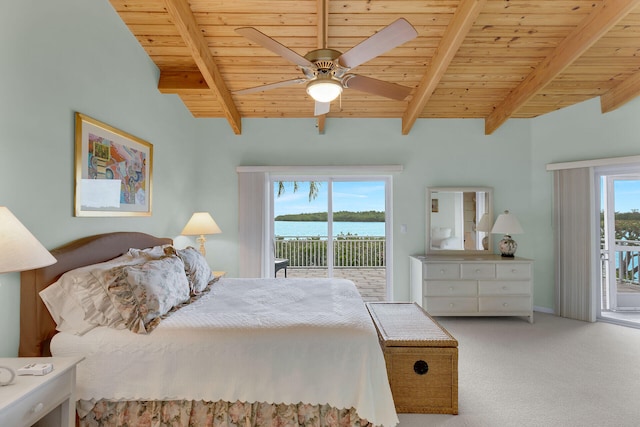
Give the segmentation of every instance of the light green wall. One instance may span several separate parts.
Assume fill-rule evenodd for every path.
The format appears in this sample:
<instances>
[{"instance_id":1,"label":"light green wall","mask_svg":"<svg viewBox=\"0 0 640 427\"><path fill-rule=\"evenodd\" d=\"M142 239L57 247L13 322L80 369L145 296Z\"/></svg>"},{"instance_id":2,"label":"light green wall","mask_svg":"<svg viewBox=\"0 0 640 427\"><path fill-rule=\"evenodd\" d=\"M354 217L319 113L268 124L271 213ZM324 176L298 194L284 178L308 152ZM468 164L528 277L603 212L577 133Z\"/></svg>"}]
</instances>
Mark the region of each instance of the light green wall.
<instances>
[{"instance_id":1,"label":"light green wall","mask_svg":"<svg viewBox=\"0 0 640 427\"><path fill-rule=\"evenodd\" d=\"M544 169L547 162L638 154L635 143L637 103L603 117L593 103L587 103L533 120L510 120L491 136L485 136L483 120L418 120L408 136L401 136L400 120L327 119L325 135L318 135L314 119L243 119L243 134L236 137L225 119L194 119L176 96L161 95L156 88L158 71L107 1L59 0L55 2L24 0L5 4L0 15L0 135L0 205L6 205L49 249L81 236L103 232L137 230L160 236L176 237L194 210L210 210L224 233L208 238L208 258L214 269L224 269L233 277L238 273L237 226L237 176L234 168L239 165L317 165L402 164L405 171L394 176L394 295L397 300L408 299L408 255L424 252L425 186L493 186L496 213L508 208L519 217L526 233L518 237L518 255L535 259L535 306L553 308L553 267L551 217L551 175ZM153 216L144 218L77 218L73 216L73 114L76 110L151 142L154 146ZM19 275L0 275L0 356L16 355L19 332ZM408 233L400 234L400 224L407 224Z\"/></svg>"}]
</instances>

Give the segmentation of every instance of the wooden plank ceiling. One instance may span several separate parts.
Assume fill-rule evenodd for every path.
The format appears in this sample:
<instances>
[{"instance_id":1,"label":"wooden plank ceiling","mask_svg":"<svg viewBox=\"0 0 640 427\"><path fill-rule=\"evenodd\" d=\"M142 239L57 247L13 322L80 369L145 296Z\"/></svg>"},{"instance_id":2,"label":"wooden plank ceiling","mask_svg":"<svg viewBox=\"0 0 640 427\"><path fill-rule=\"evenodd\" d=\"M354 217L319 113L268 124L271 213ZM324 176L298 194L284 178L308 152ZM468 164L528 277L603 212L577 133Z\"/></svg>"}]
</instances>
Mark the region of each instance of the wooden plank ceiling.
<instances>
[{"instance_id":1,"label":"wooden plank ceiling","mask_svg":"<svg viewBox=\"0 0 640 427\"><path fill-rule=\"evenodd\" d=\"M640 94L640 0L109 0L115 10L160 70L159 89L162 93L177 94L196 118L226 118L235 133L241 134L241 118L301 118L314 116L314 100L305 92L305 83L249 94L234 94L243 89L303 77L297 66L237 33L235 28L253 27L303 56L311 50L326 47L344 52L399 18L406 18L418 32L418 37L352 69L353 73L411 87L412 91L407 100L399 101L346 88L340 98L332 102L327 118L402 118L402 134L408 134L417 118L485 118L485 133L491 134L510 118L531 118L600 96L603 114L618 107ZM320 130L324 128L325 116L319 116Z\"/></svg>"}]
</instances>

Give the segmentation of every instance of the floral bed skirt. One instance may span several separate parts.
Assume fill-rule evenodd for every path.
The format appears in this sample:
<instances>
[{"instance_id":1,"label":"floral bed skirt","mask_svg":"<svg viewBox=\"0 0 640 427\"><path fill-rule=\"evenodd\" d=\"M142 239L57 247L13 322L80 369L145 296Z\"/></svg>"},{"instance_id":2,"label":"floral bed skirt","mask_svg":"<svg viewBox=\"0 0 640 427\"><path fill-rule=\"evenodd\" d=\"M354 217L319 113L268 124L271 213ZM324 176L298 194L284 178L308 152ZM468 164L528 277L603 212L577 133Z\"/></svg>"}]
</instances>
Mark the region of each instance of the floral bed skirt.
<instances>
[{"instance_id":1,"label":"floral bed skirt","mask_svg":"<svg viewBox=\"0 0 640 427\"><path fill-rule=\"evenodd\" d=\"M154 427L158 426L231 427L374 427L369 422L358 417L354 409L337 409L328 405L250 403L219 401L215 402L195 401L115 401L103 400L95 401L81 400L76 403L80 426Z\"/></svg>"}]
</instances>

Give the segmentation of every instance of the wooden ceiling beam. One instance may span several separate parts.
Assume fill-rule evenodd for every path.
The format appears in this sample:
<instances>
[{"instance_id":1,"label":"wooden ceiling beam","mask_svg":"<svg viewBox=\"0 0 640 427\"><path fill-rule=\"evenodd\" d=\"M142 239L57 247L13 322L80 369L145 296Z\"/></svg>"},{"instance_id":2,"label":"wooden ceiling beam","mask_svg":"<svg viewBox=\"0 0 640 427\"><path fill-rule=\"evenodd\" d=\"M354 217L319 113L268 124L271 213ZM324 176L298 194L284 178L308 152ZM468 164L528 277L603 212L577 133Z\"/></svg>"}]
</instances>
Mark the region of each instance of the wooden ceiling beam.
<instances>
[{"instance_id":1,"label":"wooden ceiling beam","mask_svg":"<svg viewBox=\"0 0 640 427\"><path fill-rule=\"evenodd\" d=\"M189 50L205 81L220 103L225 115L235 134L241 134L241 118L239 113L228 89L225 84L214 58L198 25L187 0L165 0L165 4L168 12L173 22Z\"/></svg>"},{"instance_id":2,"label":"wooden ceiling beam","mask_svg":"<svg viewBox=\"0 0 640 427\"><path fill-rule=\"evenodd\" d=\"M432 95L456 53L461 45L486 2L486 0L462 0L456 10L450 23L447 27L430 63L415 93L402 117L402 134L407 135Z\"/></svg>"},{"instance_id":3,"label":"wooden ceiling beam","mask_svg":"<svg viewBox=\"0 0 640 427\"><path fill-rule=\"evenodd\" d=\"M490 135L549 83L561 73L613 27L633 9L640 4L640 0L603 0L601 4L594 7L590 14L580 22L578 26L564 39L560 42L553 52L546 57L493 111L485 120L485 134Z\"/></svg>"},{"instance_id":4,"label":"wooden ceiling beam","mask_svg":"<svg viewBox=\"0 0 640 427\"><path fill-rule=\"evenodd\" d=\"M602 114L615 110L640 95L640 72L638 72L609 90L600 97Z\"/></svg>"},{"instance_id":5,"label":"wooden ceiling beam","mask_svg":"<svg viewBox=\"0 0 640 427\"><path fill-rule=\"evenodd\" d=\"M209 86L199 71L161 71L158 83L158 88L161 93L166 94L208 94L211 92Z\"/></svg>"}]
</instances>

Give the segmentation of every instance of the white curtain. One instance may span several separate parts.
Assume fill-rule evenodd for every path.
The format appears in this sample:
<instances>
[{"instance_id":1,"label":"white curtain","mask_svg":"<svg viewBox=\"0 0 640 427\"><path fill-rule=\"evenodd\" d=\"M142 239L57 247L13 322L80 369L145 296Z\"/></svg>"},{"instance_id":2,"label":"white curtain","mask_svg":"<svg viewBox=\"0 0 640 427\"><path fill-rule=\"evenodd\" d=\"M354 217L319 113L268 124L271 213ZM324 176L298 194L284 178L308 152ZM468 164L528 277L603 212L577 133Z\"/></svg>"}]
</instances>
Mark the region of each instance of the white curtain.
<instances>
[{"instance_id":1,"label":"white curtain","mask_svg":"<svg viewBox=\"0 0 640 427\"><path fill-rule=\"evenodd\" d=\"M594 236L594 227L593 223L595 204L592 196L593 176L593 167L554 170L554 226L555 252L556 264L555 268L556 314L560 316L585 321L594 322L596 317L594 284L595 276L594 245L598 244Z\"/></svg>"},{"instance_id":2,"label":"white curtain","mask_svg":"<svg viewBox=\"0 0 640 427\"><path fill-rule=\"evenodd\" d=\"M268 271L267 246L268 236L268 228L266 218L270 217L265 214L269 208L269 203L267 187L269 183L268 174L264 172L244 172L238 171L239 204L239 273L240 277L254 278L267 277Z\"/></svg>"}]
</instances>

